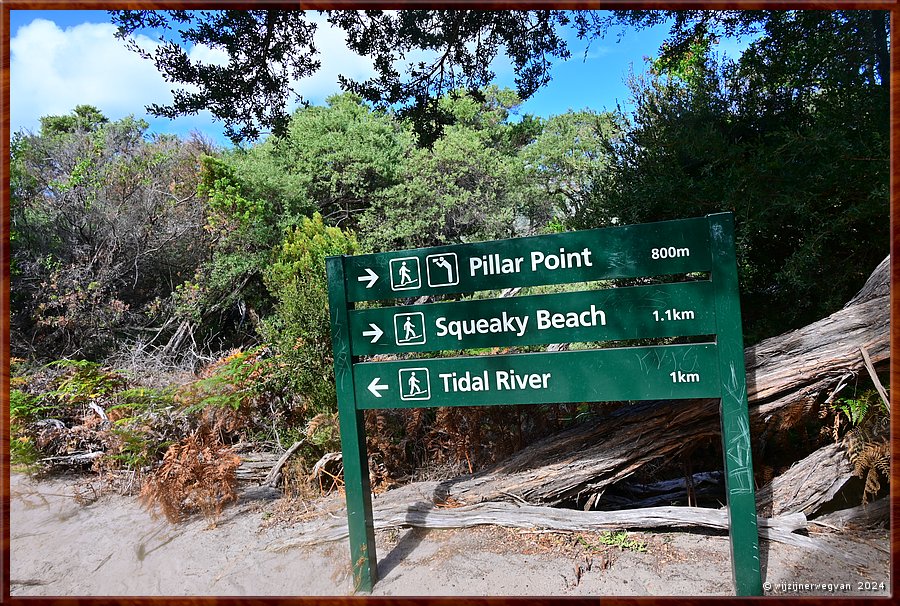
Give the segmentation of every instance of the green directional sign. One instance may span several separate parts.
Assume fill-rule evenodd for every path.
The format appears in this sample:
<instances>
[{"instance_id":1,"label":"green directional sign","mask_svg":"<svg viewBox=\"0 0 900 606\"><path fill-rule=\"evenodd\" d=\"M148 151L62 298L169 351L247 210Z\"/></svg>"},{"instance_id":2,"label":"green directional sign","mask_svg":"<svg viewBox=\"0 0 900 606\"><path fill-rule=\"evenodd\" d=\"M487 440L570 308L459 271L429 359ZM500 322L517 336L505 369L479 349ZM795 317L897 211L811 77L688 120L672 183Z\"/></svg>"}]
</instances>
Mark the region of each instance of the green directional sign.
<instances>
[{"instance_id":1,"label":"green directional sign","mask_svg":"<svg viewBox=\"0 0 900 606\"><path fill-rule=\"evenodd\" d=\"M327 259L330 313L354 587L369 592L378 577L363 413L365 409L702 398L721 398L722 438L729 513L734 586L737 595L762 595L749 423L732 215L723 213L706 217L541 236ZM504 288L671 275L668 283L551 294L355 310L353 302L404 299L423 295L476 292ZM364 361L363 356L579 342L605 342L603 348L514 354ZM706 337L702 343L633 347L621 341L682 336Z\"/></svg>"},{"instance_id":2,"label":"green directional sign","mask_svg":"<svg viewBox=\"0 0 900 606\"><path fill-rule=\"evenodd\" d=\"M714 344L640 347L537 353L364 363L356 365L354 372L357 407L362 408L381 408L581 402L719 397L721 388L718 371L718 359Z\"/></svg>"},{"instance_id":3,"label":"green directional sign","mask_svg":"<svg viewBox=\"0 0 900 606\"><path fill-rule=\"evenodd\" d=\"M705 219L690 219L658 223L608 228L542 236L346 257L347 299L352 302L499 289L511 287L580 282L614 278L648 276L708 271L710 267L708 225Z\"/></svg>"},{"instance_id":4,"label":"green directional sign","mask_svg":"<svg viewBox=\"0 0 900 606\"><path fill-rule=\"evenodd\" d=\"M704 281L639 286L567 293L357 310L350 312L350 331L353 355L547 344L561 342L582 342L715 334L714 291L712 282Z\"/></svg>"}]
</instances>

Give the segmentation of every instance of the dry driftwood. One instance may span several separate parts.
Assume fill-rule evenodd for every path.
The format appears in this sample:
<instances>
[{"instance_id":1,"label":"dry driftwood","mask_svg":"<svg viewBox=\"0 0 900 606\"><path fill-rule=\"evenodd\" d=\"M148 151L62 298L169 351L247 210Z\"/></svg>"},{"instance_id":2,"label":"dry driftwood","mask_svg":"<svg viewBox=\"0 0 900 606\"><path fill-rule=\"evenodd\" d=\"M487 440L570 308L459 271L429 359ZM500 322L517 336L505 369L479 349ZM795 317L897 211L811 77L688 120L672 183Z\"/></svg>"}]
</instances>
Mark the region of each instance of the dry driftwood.
<instances>
[{"instance_id":1,"label":"dry driftwood","mask_svg":"<svg viewBox=\"0 0 900 606\"><path fill-rule=\"evenodd\" d=\"M267 452L249 452L240 454L241 462L235 472L238 482L247 483L252 483L260 485L265 481L276 462L278 458L278 454Z\"/></svg>"},{"instance_id":2,"label":"dry driftwood","mask_svg":"<svg viewBox=\"0 0 900 606\"><path fill-rule=\"evenodd\" d=\"M679 528L709 528L728 530L727 510L690 507L659 507L609 512L594 511L588 512L502 502L492 502L454 508L436 508L433 503L420 501L413 504L382 503L373 508L374 529L414 527L435 529L466 528L481 525L494 525L512 528L547 529L562 531L597 531L617 529ZM270 544L268 549L278 551L297 546L340 540L348 536L346 516L320 518L300 525L298 536ZM760 537L782 541L786 535L806 528L807 520L803 514L798 513L772 518L758 518Z\"/></svg>"},{"instance_id":3,"label":"dry driftwood","mask_svg":"<svg viewBox=\"0 0 900 606\"><path fill-rule=\"evenodd\" d=\"M466 528L481 525L496 525L510 528L541 529L560 531L597 531L621 529L680 528L709 528L727 530L729 526L726 510L690 507L658 507L610 512L602 511L584 511L502 502L488 502L454 508L436 508L432 502L420 500L411 505L397 504L404 499L391 499L390 503L382 501L373 509L374 526L376 530L411 527L435 529ZM819 552L858 567L867 567L870 561L850 550L835 548L823 540L795 533L808 527L806 516L800 512L769 518L757 517L760 538L798 547L807 552ZM313 545L345 539L348 535L346 516L337 515L319 518L296 526L297 533L294 537L271 542L266 549L270 551L282 551L295 547ZM401 489L405 494L409 497L409 491Z\"/></svg>"},{"instance_id":4,"label":"dry driftwood","mask_svg":"<svg viewBox=\"0 0 900 606\"><path fill-rule=\"evenodd\" d=\"M606 487L625 478L649 461L676 456L699 440L720 436L718 400L643 402L619 409L604 418L546 438L517 453L494 468L472 476L464 476L444 483L445 495L469 503L517 498L532 503L582 506L602 494ZM864 345L875 365L889 359L889 328L890 302L884 286L889 280L889 265L883 262L869 280L855 303L816 323L766 340L745 350L752 431L759 437L767 427L776 432L815 400L830 393L841 381L860 372L865 364L859 348Z\"/></svg>"},{"instance_id":5,"label":"dry driftwood","mask_svg":"<svg viewBox=\"0 0 900 606\"><path fill-rule=\"evenodd\" d=\"M756 493L758 510L776 516L789 512L802 512L810 517L823 505L831 500L835 495L853 475L851 467L844 447L839 444L831 444L819 449L795 464Z\"/></svg>"},{"instance_id":6,"label":"dry driftwood","mask_svg":"<svg viewBox=\"0 0 900 606\"><path fill-rule=\"evenodd\" d=\"M833 512L809 521L818 525L835 530L842 530L850 528L871 528L886 525L890 518L890 505L888 497L884 497L874 502Z\"/></svg>"},{"instance_id":7,"label":"dry driftwood","mask_svg":"<svg viewBox=\"0 0 900 606\"><path fill-rule=\"evenodd\" d=\"M301 440L295 442L277 461L268 473L262 483L262 485L273 487L277 487L282 475L280 471L290 456L303 444L305 440Z\"/></svg>"},{"instance_id":8,"label":"dry driftwood","mask_svg":"<svg viewBox=\"0 0 900 606\"><path fill-rule=\"evenodd\" d=\"M103 451L88 452L76 453L65 455L47 457L40 459L40 462L49 464L55 467L83 467L92 463L97 459L105 454Z\"/></svg>"}]
</instances>

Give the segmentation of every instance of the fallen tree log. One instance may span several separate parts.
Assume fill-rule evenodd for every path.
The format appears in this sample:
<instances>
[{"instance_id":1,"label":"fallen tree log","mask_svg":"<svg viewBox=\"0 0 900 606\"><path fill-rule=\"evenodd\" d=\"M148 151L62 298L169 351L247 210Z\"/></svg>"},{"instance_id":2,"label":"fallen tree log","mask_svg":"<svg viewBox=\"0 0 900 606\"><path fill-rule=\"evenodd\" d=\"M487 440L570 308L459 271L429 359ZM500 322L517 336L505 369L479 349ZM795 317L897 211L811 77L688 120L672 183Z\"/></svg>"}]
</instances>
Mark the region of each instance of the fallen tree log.
<instances>
[{"instance_id":1,"label":"fallen tree log","mask_svg":"<svg viewBox=\"0 0 900 606\"><path fill-rule=\"evenodd\" d=\"M97 459L105 455L104 451L94 451L92 452L83 452L66 455L45 457L38 460L41 462L56 467L83 467L92 464Z\"/></svg>"},{"instance_id":2,"label":"fallen tree log","mask_svg":"<svg viewBox=\"0 0 900 606\"><path fill-rule=\"evenodd\" d=\"M284 465L290 456L303 444L305 440L299 440L294 443L277 461L268 472L262 484L273 488L277 487L280 482L282 475L281 470Z\"/></svg>"},{"instance_id":3,"label":"fallen tree log","mask_svg":"<svg viewBox=\"0 0 900 606\"><path fill-rule=\"evenodd\" d=\"M834 530L843 530L851 528L872 528L886 525L890 519L890 505L888 497L884 497L874 502L833 512L809 521L811 523Z\"/></svg>"},{"instance_id":4,"label":"fallen tree log","mask_svg":"<svg viewBox=\"0 0 900 606\"><path fill-rule=\"evenodd\" d=\"M813 516L820 507L831 500L854 474L843 446L839 444L831 444L817 450L794 465L756 493L758 513L775 516L790 512L801 512L808 516Z\"/></svg>"},{"instance_id":5,"label":"fallen tree log","mask_svg":"<svg viewBox=\"0 0 900 606\"><path fill-rule=\"evenodd\" d=\"M590 508L608 486L624 479L652 460L675 457L702 439L720 437L718 400L642 402L615 410L607 416L540 440L486 471L446 481L443 486L444 495L469 504L486 501L518 499L532 503ZM751 432L762 439L767 431L782 431L803 417L801 413L865 367L859 347L864 346L875 365L889 359L889 333L890 303L888 294L889 264L885 262L874 272L853 304L812 325L765 340L745 350Z\"/></svg>"},{"instance_id":6,"label":"fallen tree log","mask_svg":"<svg viewBox=\"0 0 900 606\"><path fill-rule=\"evenodd\" d=\"M252 483L258 485L262 485L275 465L279 457L277 454L269 452L250 452L239 454L241 461L235 472L237 481L243 483Z\"/></svg>"},{"instance_id":7,"label":"fallen tree log","mask_svg":"<svg viewBox=\"0 0 900 606\"><path fill-rule=\"evenodd\" d=\"M542 506L524 505L505 502L489 502L455 508L440 508L428 501L420 501L412 504L384 503L373 509L375 530L412 527L435 529L467 528L482 525L493 525L511 528L544 529L563 531L596 531L620 529L686 528L709 528L727 530L729 526L726 510L694 507L659 507L609 512L568 510ZM271 543L267 550L281 551L289 548L345 539L348 535L346 516L323 517L296 526L298 536ZM772 518L757 518L761 537L782 542L791 542L786 536L806 528L807 520L803 514L798 513Z\"/></svg>"}]
</instances>

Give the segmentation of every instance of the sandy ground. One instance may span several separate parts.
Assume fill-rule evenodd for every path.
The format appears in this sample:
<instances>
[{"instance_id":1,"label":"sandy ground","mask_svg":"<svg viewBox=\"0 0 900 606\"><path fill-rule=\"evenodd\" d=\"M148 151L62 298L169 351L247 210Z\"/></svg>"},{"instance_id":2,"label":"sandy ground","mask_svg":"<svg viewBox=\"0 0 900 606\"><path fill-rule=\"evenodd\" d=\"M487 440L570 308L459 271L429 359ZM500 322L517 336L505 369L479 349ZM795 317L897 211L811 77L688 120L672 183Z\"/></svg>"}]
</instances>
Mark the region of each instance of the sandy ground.
<instances>
[{"instance_id":1,"label":"sandy ground","mask_svg":"<svg viewBox=\"0 0 900 606\"><path fill-rule=\"evenodd\" d=\"M76 503L72 482L63 479L36 481L15 473L11 479L11 592L12 596L171 595L270 596L351 594L347 541L275 552L265 549L274 542L294 537L297 531L290 524L271 524L279 508L277 491L247 490L237 504L228 508L213 529L202 518L174 526L150 516L133 497L103 496L87 505ZM595 535L526 532L493 527L462 530L411 529L380 531L377 538L380 577L372 595L396 596L453 595L733 595L728 537L724 534L697 532L629 533L629 537L646 543L645 553L600 546ZM871 565L861 570L784 544L761 542L763 580L769 595L886 595L890 592L887 530L872 533L848 535L818 535L823 539L865 555ZM343 515L335 498L321 508L338 511L318 515Z\"/></svg>"}]
</instances>

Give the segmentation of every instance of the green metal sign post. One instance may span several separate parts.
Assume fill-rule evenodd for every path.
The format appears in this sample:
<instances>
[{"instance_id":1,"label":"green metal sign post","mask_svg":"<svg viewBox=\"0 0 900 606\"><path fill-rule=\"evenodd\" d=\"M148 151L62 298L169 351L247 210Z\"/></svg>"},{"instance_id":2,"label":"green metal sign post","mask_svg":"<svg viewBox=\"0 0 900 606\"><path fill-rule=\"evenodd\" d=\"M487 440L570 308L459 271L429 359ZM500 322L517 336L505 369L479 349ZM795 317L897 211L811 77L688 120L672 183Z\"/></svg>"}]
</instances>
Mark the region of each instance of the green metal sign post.
<instances>
[{"instance_id":1,"label":"green metal sign post","mask_svg":"<svg viewBox=\"0 0 900 606\"><path fill-rule=\"evenodd\" d=\"M329 297L354 588L368 593L378 578L363 413L365 409L703 398L720 398L723 446L735 590L737 595L762 595L757 528L732 214L726 213L699 218L369 255L327 258ZM564 293L355 310L353 303L516 287L700 273L708 279ZM381 354L597 341L611 342L605 348L560 352L445 357L381 362L363 362L358 357ZM709 337L703 343L621 347L615 341L680 336Z\"/></svg>"}]
</instances>

